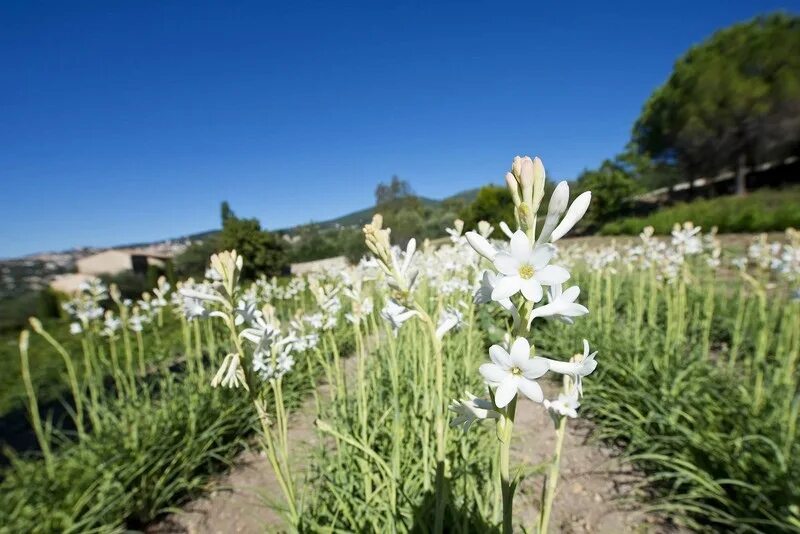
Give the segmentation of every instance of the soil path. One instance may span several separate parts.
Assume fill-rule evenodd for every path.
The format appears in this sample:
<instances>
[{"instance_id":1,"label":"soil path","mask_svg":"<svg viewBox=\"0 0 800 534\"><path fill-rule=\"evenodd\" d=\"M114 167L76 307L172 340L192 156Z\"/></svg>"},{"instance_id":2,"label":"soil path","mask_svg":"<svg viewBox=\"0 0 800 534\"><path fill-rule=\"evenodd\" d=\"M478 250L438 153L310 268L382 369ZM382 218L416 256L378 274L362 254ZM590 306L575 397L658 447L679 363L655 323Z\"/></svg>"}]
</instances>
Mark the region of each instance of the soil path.
<instances>
[{"instance_id":1,"label":"soil path","mask_svg":"<svg viewBox=\"0 0 800 534\"><path fill-rule=\"evenodd\" d=\"M676 531L660 518L623 504L638 476L615 459L611 451L588 440L591 425L584 421L570 421L563 448L561 472L551 520L551 532L618 534L629 532L661 533ZM182 511L171 515L148 529L148 534L214 534L280 532L285 530L286 524L280 514L265 503L282 503L282 495L267 458L260 452L253 450L242 453L229 472L213 481L211 490L207 495L184 506ZM543 408L525 399L518 404L512 453L515 464L540 465L551 457L555 441L555 431L552 421ZM290 448L293 452L293 463L302 480L302 471L308 464L319 441L314 426L314 400L310 398L290 417ZM537 516L537 510L543 477L531 474L519 487L515 501L515 522L531 532ZM556 384L543 383L546 394L550 398L557 395ZM351 372L356 358L346 358L344 362L346 373ZM320 395L326 395L327 386L321 386Z\"/></svg>"}]
</instances>

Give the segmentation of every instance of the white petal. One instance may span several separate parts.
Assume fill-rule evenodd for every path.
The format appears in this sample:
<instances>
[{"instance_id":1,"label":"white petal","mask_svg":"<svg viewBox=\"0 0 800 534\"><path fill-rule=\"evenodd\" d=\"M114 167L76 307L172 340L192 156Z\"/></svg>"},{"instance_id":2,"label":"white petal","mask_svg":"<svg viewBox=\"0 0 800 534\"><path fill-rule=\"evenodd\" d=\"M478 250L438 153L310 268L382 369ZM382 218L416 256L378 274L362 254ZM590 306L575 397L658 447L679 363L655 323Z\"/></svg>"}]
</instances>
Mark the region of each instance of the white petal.
<instances>
[{"instance_id":1,"label":"white petal","mask_svg":"<svg viewBox=\"0 0 800 534\"><path fill-rule=\"evenodd\" d=\"M534 357L529 360L522 366L523 376L528 379L533 380L543 376L550 368L548 360L541 357Z\"/></svg>"},{"instance_id":2,"label":"white petal","mask_svg":"<svg viewBox=\"0 0 800 534\"><path fill-rule=\"evenodd\" d=\"M479 370L485 381L486 381L492 384L497 384L502 382L505 378L509 376L509 372L497 365L492 363L485 363L480 366Z\"/></svg>"},{"instance_id":3,"label":"white petal","mask_svg":"<svg viewBox=\"0 0 800 534\"><path fill-rule=\"evenodd\" d=\"M406 251L402 268L401 272L405 273L410 265L412 259L416 249L416 240L412 237L407 244Z\"/></svg>"},{"instance_id":4,"label":"white petal","mask_svg":"<svg viewBox=\"0 0 800 534\"><path fill-rule=\"evenodd\" d=\"M532 278L528 279L521 279L521 292L526 299L533 302L539 302L543 297L543 293L542 286L536 278Z\"/></svg>"},{"instance_id":5,"label":"white petal","mask_svg":"<svg viewBox=\"0 0 800 534\"><path fill-rule=\"evenodd\" d=\"M575 302L580 294L580 288L577 286L572 286L566 290L561 294L561 298L562 302Z\"/></svg>"},{"instance_id":6,"label":"white petal","mask_svg":"<svg viewBox=\"0 0 800 534\"><path fill-rule=\"evenodd\" d=\"M570 303L564 305L559 314L568 317L576 317L588 314L589 310L584 306L579 304L574 303Z\"/></svg>"},{"instance_id":7,"label":"white petal","mask_svg":"<svg viewBox=\"0 0 800 534\"><path fill-rule=\"evenodd\" d=\"M544 285L551 285L562 284L570 278L570 273L562 267L553 265L548 265L543 268L535 271L534 278Z\"/></svg>"},{"instance_id":8,"label":"white petal","mask_svg":"<svg viewBox=\"0 0 800 534\"><path fill-rule=\"evenodd\" d=\"M530 257L531 251L531 245L527 235L522 230L517 230L513 235L510 241L510 250L513 257L520 261L525 261Z\"/></svg>"},{"instance_id":9,"label":"white petal","mask_svg":"<svg viewBox=\"0 0 800 534\"><path fill-rule=\"evenodd\" d=\"M504 368L509 369L511 366L511 358L507 351L503 347L499 345L492 345L489 349L489 355L491 360L497 365Z\"/></svg>"},{"instance_id":10,"label":"white petal","mask_svg":"<svg viewBox=\"0 0 800 534\"><path fill-rule=\"evenodd\" d=\"M515 396L517 392L517 385L519 381L515 376L506 373L506 378L500 383L495 392L495 403L498 408L502 408L508 405Z\"/></svg>"},{"instance_id":11,"label":"white petal","mask_svg":"<svg viewBox=\"0 0 800 534\"><path fill-rule=\"evenodd\" d=\"M489 243L488 240L476 232L472 231L466 233L465 237L470 245L477 253L493 262L497 252L494 246Z\"/></svg>"},{"instance_id":12,"label":"white petal","mask_svg":"<svg viewBox=\"0 0 800 534\"><path fill-rule=\"evenodd\" d=\"M588 340L584 339L583 338L583 343L584 351L583 356L584 354L584 358L587 358L589 354L589 349L590 351Z\"/></svg>"},{"instance_id":13,"label":"white petal","mask_svg":"<svg viewBox=\"0 0 800 534\"><path fill-rule=\"evenodd\" d=\"M513 365L521 368L525 362L529 361L530 355L530 345L527 339L523 337L518 337L511 346L510 355L510 359Z\"/></svg>"},{"instance_id":14,"label":"white petal","mask_svg":"<svg viewBox=\"0 0 800 534\"><path fill-rule=\"evenodd\" d=\"M498 281L492 292L492 300L497 301L508 298L517 293L520 289L521 278L518 276L506 276Z\"/></svg>"},{"instance_id":15,"label":"white petal","mask_svg":"<svg viewBox=\"0 0 800 534\"><path fill-rule=\"evenodd\" d=\"M499 224L499 228L500 227L502 232L510 239L513 235L513 233L507 224L503 221L502 220Z\"/></svg>"},{"instance_id":16,"label":"white petal","mask_svg":"<svg viewBox=\"0 0 800 534\"><path fill-rule=\"evenodd\" d=\"M534 381L523 378L518 380L517 387L521 393L522 393L531 400L540 404L543 400L543 392L539 384Z\"/></svg>"},{"instance_id":17,"label":"white petal","mask_svg":"<svg viewBox=\"0 0 800 534\"><path fill-rule=\"evenodd\" d=\"M569 187L567 181L562 181L555 188L551 196L549 204L547 217L537 240L537 244L546 242L549 240L553 230L557 226L559 219L567 207L569 196Z\"/></svg>"},{"instance_id":18,"label":"white petal","mask_svg":"<svg viewBox=\"0 0 800 534\"><path fill-rule=\"evenodd\" d=\"M570 206L564 218L552 233L550 241L555 242L566 234L584 215L588 207L591 200L591 192L587 191L577 197Z\"/></svg>"},{"instance_id":19,"label":"white petal","mask_svg":"<svg viewBox=\"0 0 800 534\"><path fill-rule=\"evenodd\" d=\"M537 245L533 250L533 252L530 257L530 261L535 269L540 269L546 266L552 258L556 251L555 247L549 244L544 244L542 245Z\"/></svg>"},{"instance_id":20,"label":"white petal","mask_svg":"<svg viewBox=\"0 0 800 534\"><path fill-rule=\"evenodd\" d=\"M499 272L505 275L518 275L520 263L518 259L504 252L499 252L494 259L494 266Z\"/></svg>"}]
</instances>

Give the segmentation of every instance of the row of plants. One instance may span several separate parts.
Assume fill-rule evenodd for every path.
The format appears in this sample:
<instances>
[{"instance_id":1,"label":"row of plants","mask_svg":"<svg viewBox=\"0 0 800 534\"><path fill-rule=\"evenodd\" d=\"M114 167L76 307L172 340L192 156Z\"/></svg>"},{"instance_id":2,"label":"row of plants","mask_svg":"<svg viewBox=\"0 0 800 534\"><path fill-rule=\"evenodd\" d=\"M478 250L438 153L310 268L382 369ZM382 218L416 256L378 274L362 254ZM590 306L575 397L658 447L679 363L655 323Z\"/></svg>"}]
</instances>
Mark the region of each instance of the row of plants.
<instances>
[{"instance_id":1,"label":"row of plants","mask_svg":"<svg viewBox=\"0 0 800 534\"><path fill-rule=\"evenodd\" d=\"M800 227L800 187L796 186L778 190L761 189L744 196L729 196L697 200L659 209L647 216L623 218L606 223L600 230L601 235L638 235L645 226L652 226L658 234L669 234L677 221L690 221L705 228L717 227L720 233L734 233L782 231L790 227Z\"/></svg>"}]
</instances>

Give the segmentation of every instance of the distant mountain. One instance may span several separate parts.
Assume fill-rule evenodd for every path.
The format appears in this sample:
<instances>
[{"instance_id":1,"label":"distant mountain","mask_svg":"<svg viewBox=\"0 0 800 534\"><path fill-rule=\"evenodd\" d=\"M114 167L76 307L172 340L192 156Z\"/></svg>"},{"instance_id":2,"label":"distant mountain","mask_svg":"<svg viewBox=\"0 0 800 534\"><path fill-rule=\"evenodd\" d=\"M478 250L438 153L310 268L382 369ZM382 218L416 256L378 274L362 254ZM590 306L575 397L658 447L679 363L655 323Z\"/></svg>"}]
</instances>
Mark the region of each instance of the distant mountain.
<instances>
[{"instance_id":1,"label":"distant mountain","mask_svg":"<svg viewBox=\"0 0 800 534\"><path fill-rule=\"evenodd\" d=\"M370 207L349 213L333 219L310 223L321 228L363 226L371 221L373 215L376 211L375 205ZM466 190L440 200L432 199L424 197L418 197L424 205L431 206L437 206L448 201L455 200L462 200L469 203L475 199L480 188L473 188L475 189ZM278 233L292 233L297 227L305 225L297 225L297 226L276 230Z\"/></svg>"}]
</instances>

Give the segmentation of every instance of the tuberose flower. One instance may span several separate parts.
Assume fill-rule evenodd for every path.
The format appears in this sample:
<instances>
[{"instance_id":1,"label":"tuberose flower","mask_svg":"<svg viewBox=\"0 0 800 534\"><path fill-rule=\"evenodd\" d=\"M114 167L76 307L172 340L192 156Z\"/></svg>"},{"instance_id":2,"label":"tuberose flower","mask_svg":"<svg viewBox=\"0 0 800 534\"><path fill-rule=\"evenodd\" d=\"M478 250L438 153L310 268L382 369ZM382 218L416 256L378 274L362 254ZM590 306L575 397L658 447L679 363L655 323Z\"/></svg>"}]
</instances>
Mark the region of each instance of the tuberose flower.
<instances>
[{"instance_id":1,"label":"tuberose flower","mask_svg":"<svg viewBox=\"0 0 800 534\"><path fill-rule=\"evenodd\" d=\"M500 414L493 410L494 406L491 401L479 398L469 392L465 392L466 398L458 400L453 400L449 406L449 410L455 413L456 417L451 420L450 427L461 427L464 432L468 431L472 424L477 420L492 419L500 419Z\"/></svg>"},{"instance_id":2,"label":"tuberose flower","mask_svg":"<svg viewBox=\"0 0 800 534\"><path fill-rule=\"evenodd\" d=\"M589 310L584 306L575 302L580 294L580 288L577 286L573 286L562 292L562 284L557 284L550 287L548 294L549 299L549 303L532 310L528 322L529 328L534 318L541 317L556 317L569 324L574 323L572 318L588 314Z\"/></svg>"},{"instance_id":3,"label":"tuberose flower","mask_svg":"<svg viewBox=\"0 0 800 534\"><path fill-rule=\"evenodd\" d=\"M589 342L584 338L583 343L584 350L582 354L577 354L573 359L573 361L567 362L549 359L544 358L548 363L549 369L555 372L566 375L571 376L575 383L575 387L579 395L583 397L582 382L582 378L592 373L597 368L597 362L595 358L597 351L589 353Z\"/></svg>"},{"instance_id":4,"label":"tuberose flower","mask_svg":"<svg viewBox=\"0 0 800 534\"><path fill-rule=\"evenodd\" d=\"M510 243L510 252L499 252L494 259L494 265L502 277L497 283L492 293L492 299L498 301L510 297L520 291L527 300L534 302L540 301L543 296L542 284L550 286L564 283L570 276L569 272L562 267L548 264L556 252L554 246L547 244L536 245L532 249L530 241L525 233L519 230L513 234Z\"/></svg>"},{"instance_id":5,"label":"tuberose flower","mask_svg":"<svg viewBox=\"0 0 800 534\"><path fill-rule=\"evenodd\" d=\"M495 404L499 409L507 406L516 395L518 391L522 393L534 402L543 402L543 392L536 380L548 371L548 360L538 357L530 358L530 345L527 339L519 336L513 343L509 353L501 345L492 345L489 350L489 355L492 362L481 365L479 371L489 386L495 387Z\"/></svg>"}]
</instances>

